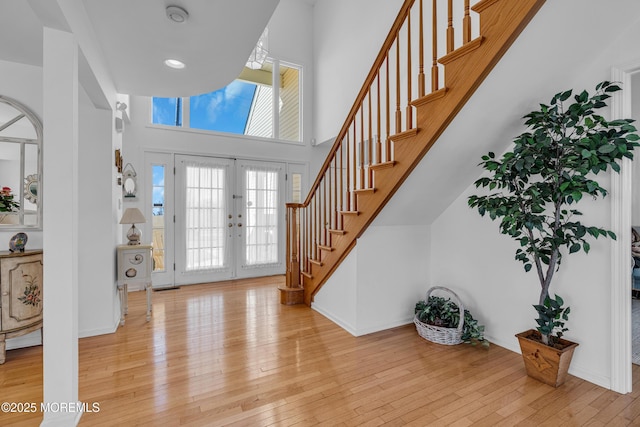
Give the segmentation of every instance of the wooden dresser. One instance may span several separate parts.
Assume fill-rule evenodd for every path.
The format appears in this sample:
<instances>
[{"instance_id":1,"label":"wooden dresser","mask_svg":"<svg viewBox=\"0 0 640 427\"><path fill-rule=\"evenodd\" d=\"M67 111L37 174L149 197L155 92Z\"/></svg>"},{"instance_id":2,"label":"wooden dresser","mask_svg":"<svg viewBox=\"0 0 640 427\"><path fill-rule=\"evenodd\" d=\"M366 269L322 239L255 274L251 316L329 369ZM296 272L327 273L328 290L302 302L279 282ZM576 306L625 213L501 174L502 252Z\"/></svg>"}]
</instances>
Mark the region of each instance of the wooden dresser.
<instances>
[{"instance_id":1,"label":"wooden dresser","mask_svg":"<svg viewBox=\"0 0 640 427\"><path fill-rule=\"evenodd\" d=\"M32 251L18 252L0 251L0 364L5 363L6 347L6 339L17 337L42 328L43 316L42 288L43 280L42 250L30 250Z\"/></svg>"}]
</instances>

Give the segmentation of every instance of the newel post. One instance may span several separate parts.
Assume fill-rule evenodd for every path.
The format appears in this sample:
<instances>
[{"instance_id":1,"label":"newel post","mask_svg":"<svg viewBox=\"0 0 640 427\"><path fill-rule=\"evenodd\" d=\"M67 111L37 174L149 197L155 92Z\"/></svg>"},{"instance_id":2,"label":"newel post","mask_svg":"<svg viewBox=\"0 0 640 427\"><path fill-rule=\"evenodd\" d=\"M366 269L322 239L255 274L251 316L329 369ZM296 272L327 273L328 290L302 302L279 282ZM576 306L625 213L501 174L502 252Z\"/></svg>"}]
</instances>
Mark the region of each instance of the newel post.
<instances>
[{"instance_id":1,"label":"newel post","mask_svg":"<svg viewBox=\"0 0 640 427\"><path fill-rule=\"evenodd\" d=\"M299 214L298 210L302 205L294 203L290 203L286 205L286 230L287 234L286 239L286 287L279 287L281 304L288 305L300 304L304 302L304 290L300 282L300 264L298 255L299 251L299 237L298 226Z\"/></svg>"}]
</instances>

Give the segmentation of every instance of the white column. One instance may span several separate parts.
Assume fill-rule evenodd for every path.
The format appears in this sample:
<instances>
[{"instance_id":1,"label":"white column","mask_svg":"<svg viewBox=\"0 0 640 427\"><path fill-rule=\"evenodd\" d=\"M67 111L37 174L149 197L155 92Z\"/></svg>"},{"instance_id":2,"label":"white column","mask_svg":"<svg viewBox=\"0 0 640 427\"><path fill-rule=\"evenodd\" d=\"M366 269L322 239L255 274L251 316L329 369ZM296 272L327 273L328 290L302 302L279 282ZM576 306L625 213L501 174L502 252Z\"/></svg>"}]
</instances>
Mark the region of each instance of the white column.
<instances>
[{"instance_id":1,"label":"white column","mask_svg":"<svg viewBox=\"0 0 640 427\"><path fill-rule=\"evenodd\" d=\"M43 123L44 131L43 154L43 171L44 183L43 194L44 304L43 356L44 382L44 405L50 405L53 411L43 413L42 426L75 426L81 416L72 405L78 401L78 256L77 252L78 228L78 46L74 36L69 33L44 27L43 42ZM70 405L72 410L63 410Z\"/></svg>"}]
</instances>

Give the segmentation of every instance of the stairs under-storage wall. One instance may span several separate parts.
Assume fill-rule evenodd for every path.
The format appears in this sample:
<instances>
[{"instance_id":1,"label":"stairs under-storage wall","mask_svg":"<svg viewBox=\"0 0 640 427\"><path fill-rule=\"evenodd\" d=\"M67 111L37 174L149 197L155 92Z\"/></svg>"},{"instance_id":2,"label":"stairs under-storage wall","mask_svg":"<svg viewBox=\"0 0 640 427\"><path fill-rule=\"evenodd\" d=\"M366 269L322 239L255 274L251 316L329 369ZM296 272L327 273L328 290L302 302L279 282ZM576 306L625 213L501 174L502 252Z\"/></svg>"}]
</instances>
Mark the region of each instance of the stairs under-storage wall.
<instances>
[{"instance_id":1,"label":"stairs under-storage wall","mask_svg":"<svg viewBox=\"0 0 640 427\"><path fill-rule=\"evenodd\" d=\"M406 0L329 154L304 203L287 205L287 287L304 291L304 303L310 304L315 294L350 252L364 231L426 154L500 58L543 4L545 0L483 0L470 7L469 0ZM461 22L461 28L456 28L453 22ZM475 37L471 22L476 22ZM456 33L461 42L456 44Z\"/></svg>"}]
</instances>

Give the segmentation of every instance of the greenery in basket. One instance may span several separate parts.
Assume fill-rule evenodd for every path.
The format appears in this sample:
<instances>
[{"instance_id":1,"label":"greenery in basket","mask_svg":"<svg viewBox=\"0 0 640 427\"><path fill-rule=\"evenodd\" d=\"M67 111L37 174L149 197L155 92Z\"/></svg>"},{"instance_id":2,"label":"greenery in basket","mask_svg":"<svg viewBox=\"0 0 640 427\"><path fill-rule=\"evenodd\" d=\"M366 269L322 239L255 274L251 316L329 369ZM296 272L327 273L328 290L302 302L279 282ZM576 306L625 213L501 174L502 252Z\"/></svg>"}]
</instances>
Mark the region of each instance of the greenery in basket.
<instances>
[{"instance_id":1,"label":"greenery in basket","mask_svg":"<svg viewBox=\"0 0 640 427\"><path fill-rule=\"evenodd\" d=\"M549 105L541 104L539 109L524 116L529 130L515 138L513 151L507 151L500 160L491 152L484 156L480 164L488 174L474 182L477 188L487 188L492 194L469 196L468 205L477 209L481 216L487 214L493 220L500 218L500 232L515 239L521 246L516 250L515 259L523 263L525 271L536 270L540 286L539 304L533 306L539 314L537 321L544 345L553 345L567 329L563 327L570 309L562 309L563 300L557 296L553 299L549 297L549 289L553 276L563 260L563 249L570 254L582 251L588 253L590 249L589 239L603 237L617 238L613 232L599 227L583 225L578 219L582 214L574 207L585 195L595 199L606 196L607 192L593 177L610 169L619 173L621 158L633 159L632 150L639 145L635 127L630 119L608 121L596 111L606 106L611 93L621 90L618 85L605 81L596 85L596 93L591 97L586 90L574 95L571 90L555 94Z\"/></svg>"},{"instance_id":2,"label":"greenery in basket","mask_svg":"<svg viewBox=\"0 0 640 427\"><path fill-rule=\"evenodd\" d=\"M427 301L421 300L416 303L415 310L415 314L420 321L430 325L448 328L457 328L460 318L460 311L458 305L454 302L447 298L435 296L429 296ZM461 338L463 342L475 345L479 343L485 347L489 347L489 343L484 337L484 326L478 324L469 311L464 309L464 323Z\"/></svg>"}]
</instances>

